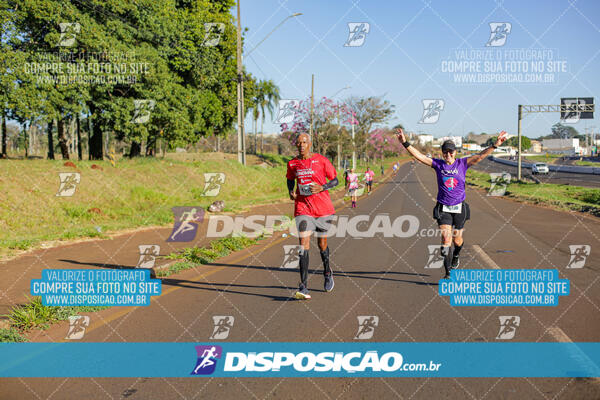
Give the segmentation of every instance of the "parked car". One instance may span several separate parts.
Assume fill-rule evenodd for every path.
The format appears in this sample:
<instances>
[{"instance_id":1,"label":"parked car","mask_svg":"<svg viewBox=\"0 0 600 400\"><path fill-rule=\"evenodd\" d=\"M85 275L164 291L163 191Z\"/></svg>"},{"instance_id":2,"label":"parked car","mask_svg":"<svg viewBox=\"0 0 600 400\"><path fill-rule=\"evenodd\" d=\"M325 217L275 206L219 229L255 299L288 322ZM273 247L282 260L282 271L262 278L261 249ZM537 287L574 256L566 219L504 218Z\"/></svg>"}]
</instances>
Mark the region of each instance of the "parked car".
<instances>
[{"instance_id":1,"label":"parked car","mask_svg":"<svg viewBox=\"0 0 600 400\"><path fill-rule=\"evenodd\" d=\"M549 173L549 169L547 164L543 163L536 163L532 165L532 174L547 174Z\"/></svg>"}]
</instances>

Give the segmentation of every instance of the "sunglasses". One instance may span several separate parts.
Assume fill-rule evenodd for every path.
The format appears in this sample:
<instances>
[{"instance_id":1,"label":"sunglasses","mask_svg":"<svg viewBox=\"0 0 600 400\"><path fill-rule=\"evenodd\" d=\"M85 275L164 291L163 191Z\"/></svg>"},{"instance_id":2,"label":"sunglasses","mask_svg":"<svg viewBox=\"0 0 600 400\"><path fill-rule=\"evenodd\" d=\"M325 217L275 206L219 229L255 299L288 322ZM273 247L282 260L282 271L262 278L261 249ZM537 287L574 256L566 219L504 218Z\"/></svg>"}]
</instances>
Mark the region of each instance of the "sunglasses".
<instances>
[{"instance_id":1,"label":"sunglasses","mask_svg":"<svg viewBox=\"0 0 600 400\"><path fill-rule=\"evenodd\" d=\"M447 151L443 151L443 154L453 153L455 151L453 150L445 150Z\"/></svg>"}]
</instances>

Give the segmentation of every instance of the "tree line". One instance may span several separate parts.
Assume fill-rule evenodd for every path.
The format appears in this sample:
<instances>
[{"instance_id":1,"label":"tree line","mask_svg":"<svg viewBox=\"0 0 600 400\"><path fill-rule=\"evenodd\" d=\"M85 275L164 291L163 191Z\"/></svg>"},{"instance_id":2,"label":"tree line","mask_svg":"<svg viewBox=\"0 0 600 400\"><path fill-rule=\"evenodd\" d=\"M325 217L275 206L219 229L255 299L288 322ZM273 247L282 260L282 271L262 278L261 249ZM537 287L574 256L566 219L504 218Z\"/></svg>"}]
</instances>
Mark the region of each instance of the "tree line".
<instances>
[{"instance_id":1,"label":"tree line","mask_svg":"<svg viewBox=\"0 0 600 400\"><path fill-rule=\"evenodd\" d=\"M129 2L106 0L100 3L92 0L0 0L0 113L2 133L2 157L7 156L7 121L14 121L20 126L22 137L18 140L28 154L31 130L46 131L47 158L54 159L54 148L59 149L63 159L68 159L73 146L68 132L74 132L78 157L82 158L82 144L87 144L89 160L101 160L107 151L107 139L129 144L129 156L139 156L144 146L146 155L155 155L159 145L172 149L196 143L202 138L213 136L222 137L231 132L237 117L237 81L243 80L246 111L252 111L254 122L271 110L279 97L278 87L271 81L259 81L245 70L239 78L236 69L236 27L229 9L235 4L234 0L180 0L164 2L152 0Z\"/></svg>"}]
</instances>

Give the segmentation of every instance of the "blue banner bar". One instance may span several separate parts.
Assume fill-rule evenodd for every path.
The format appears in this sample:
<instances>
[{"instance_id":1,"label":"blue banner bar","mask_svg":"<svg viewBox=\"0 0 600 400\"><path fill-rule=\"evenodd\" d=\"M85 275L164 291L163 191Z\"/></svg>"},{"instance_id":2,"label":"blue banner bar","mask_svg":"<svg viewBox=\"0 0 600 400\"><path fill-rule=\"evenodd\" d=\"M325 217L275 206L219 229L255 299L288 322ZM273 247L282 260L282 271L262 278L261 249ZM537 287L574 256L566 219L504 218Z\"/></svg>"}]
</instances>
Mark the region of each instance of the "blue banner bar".
<instances>
[{"instance_id":1,"label":"blue banner bar","mask_svg":"<svg viewBox=\"0 0 600 400\"><path fill-rule=\"evenodd\" d=\"M259 377L520 377L600 377L600 343L383 343L379 342L359 343L298 343L244 343L218 342L209 343L0 343L0 377Z\"/></svg>"}]
</instances>

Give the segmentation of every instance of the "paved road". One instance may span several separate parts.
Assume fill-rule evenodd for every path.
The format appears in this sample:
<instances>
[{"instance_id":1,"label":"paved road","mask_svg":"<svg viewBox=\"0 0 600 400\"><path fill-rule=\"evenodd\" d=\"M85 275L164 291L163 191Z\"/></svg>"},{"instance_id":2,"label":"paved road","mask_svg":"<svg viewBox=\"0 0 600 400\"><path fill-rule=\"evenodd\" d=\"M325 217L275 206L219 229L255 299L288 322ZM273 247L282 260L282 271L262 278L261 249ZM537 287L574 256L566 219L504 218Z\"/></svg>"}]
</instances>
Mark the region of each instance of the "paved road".
<instances>
[{"instance_id":1,"label":"paved road","mask_svg":"<svg viewBox=\"0 0 600 400\"><path fill-rule=\"evenodd\" d=\"M513 341L598 341L600 329L600 261L593 256L599 247L600 227L596 218L555 211L499 198L486 197L484 192L468 189L467 195L472 211L472 220L467 223L461 266L467 268L556 268L571 281L571 295L561 298L559 306L544 308L507 307L453 307L437 293L437 283L443 272L439 269L425 269L429 245L438 244L439 237L417 236L406 238L334 238L329 241L337 285L332 293L323 292L320 260L315 246L311 252L311 269L315 270L308 283L314 297L309 301L297 301L290 298L298 283L298 272L280 268L284 257L282 245L297 243L293 237L276 237L208 265L164 279L163 294L148 307L108 309L91 315L92 322L82 341L92 342L206 342L212 334L212 315L232 315L236 322L226 342L269 341L352 342L358 330L357 315L378 315L379 323L371 340L385 342L496 342L500 315L518 315L522 319ZM498 378L473 379L395 378L246 379L77 378L0 379L0 399L19 399L128 398L132 399L213 398L223 399L264 398L335 399L339 398L486 399L582 399L600 398L600 385L589 379ZM400 215L415 215L422 229L436 228L431 216L435 192L433 170L409 163L401 167L399 174L368 197L360 200L356 210L338 207L337 215L387 214L394 218ZM570 244L591 244L592 253L583 269L567 269ZM68 329L67 324L58 324L32 339L39 341L62 341ZM95 261L101 265L106 260L100 257Z\"/></svg>"},{"instance_id":2,"label":"paved road","mask_svg":"<svg viewBox=\"0 0 600 400\"><path fill-rule=\"evenodd\" d=\"M600 175L594 175L580 174L561 172L551 172L547 175L535 175L539 180L545 183L566 184L578 186L600 188ZM475 167L476 170L487 172L507 172L516 178L517 174L517 167L498 163L490 160L485 160ZM531 172L530 168L522 168L522 176L530 176Z\"/></svg>"}]
</instances>

